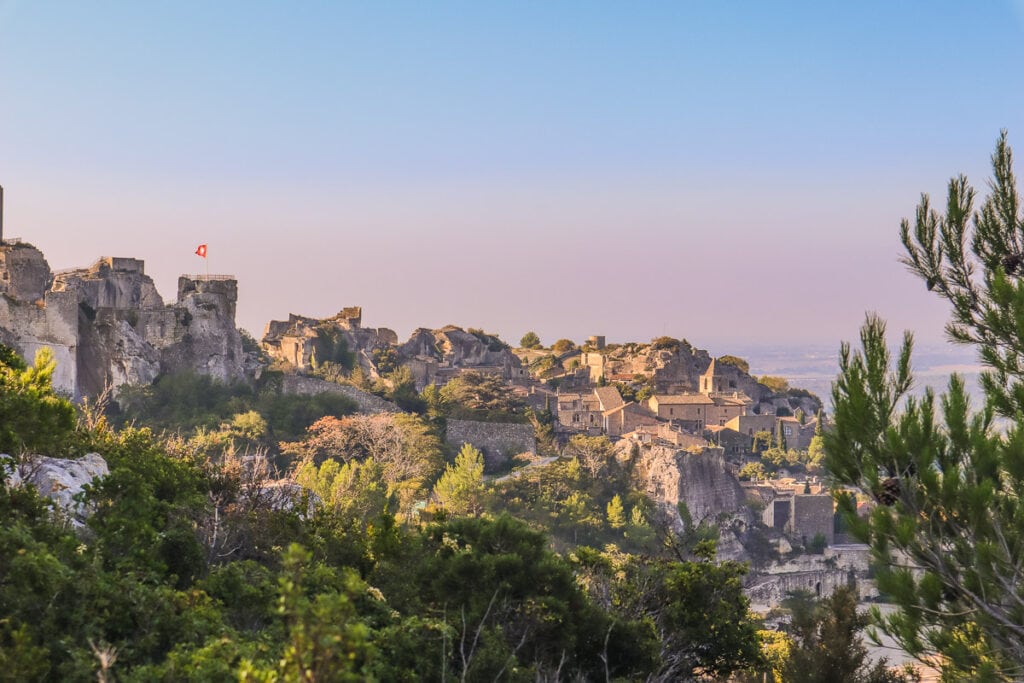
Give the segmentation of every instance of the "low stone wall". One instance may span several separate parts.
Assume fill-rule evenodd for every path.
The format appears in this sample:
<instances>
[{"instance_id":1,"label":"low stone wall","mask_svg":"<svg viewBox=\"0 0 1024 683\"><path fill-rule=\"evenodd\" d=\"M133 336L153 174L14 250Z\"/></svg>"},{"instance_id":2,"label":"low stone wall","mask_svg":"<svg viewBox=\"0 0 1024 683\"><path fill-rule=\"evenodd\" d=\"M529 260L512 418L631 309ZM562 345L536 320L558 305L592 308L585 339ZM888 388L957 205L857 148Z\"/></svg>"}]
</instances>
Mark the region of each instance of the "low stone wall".
<instances>
[{"instance_id":1,"label":"low stone wall","mask_svg":"<svg viewBox=\"0 0 1024 683\"><path fill-rule=\"evenodd\" d=\"M297 375L285 375L282 384L282 391L287 394L303 396L309 396L327 393L342 394L355 402L358 408L358 412L371 414L403 412L398 406L382 398L348 385L342 385L312 377Z\"/></svg>"},{"instance_id":2,"label":"low stone wall","mask_svg":"<svg viewBox=\"0 0 1024 683\"><path fill-rule=\"evenodd\" d=\"M745 588L745 593L753 604L771 606L779 605L792 591L806 591L816 596L825 597L829 596L839 587L852 584L856 586L856 579L850 570L842 569L823 568L816 570L792 572L758 577Z\"/></svg>"},{"instance_id":3,"label":"low stone wall","mask_svg":"<svg viewBox=\"0 0 1024 683\"><path fill-rule=\"evenodd\" d=\"M496 423L449 419L447 423L446 442L456 448L461 448L466 442L481 450L484 456L486 469L490 471L499 470L506 466L512 456L525 452L536 453L536 439L533 426L529 424L511 423Z\"/></svg>"}]
</instances>

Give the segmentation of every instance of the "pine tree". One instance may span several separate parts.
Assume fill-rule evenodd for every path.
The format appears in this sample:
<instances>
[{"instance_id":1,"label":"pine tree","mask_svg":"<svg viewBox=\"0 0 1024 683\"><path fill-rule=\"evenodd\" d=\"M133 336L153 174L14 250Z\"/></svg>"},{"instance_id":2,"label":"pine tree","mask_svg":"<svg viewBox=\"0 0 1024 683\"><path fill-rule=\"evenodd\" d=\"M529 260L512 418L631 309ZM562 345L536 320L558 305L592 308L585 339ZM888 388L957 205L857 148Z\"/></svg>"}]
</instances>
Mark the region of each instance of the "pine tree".
<instances>
[{"instance_id":1,"label":"pine tree","mask_svg":"<svg viewBox=\"0 0 1024 683\"><path fill-rule=\"evenodd\" d=\"M921 658L937 654L949 677L973 680L1019 680L1024 674L1024 372L1024 223L1012 168L1012 157L1004 130L992 158L994 173L990 194L975 212L974 191L963 176L950 180L944 215L933 209L927 194L922 197L913 226L904 220L901 232L908 267L935 293L950 303L953 315L945 330L953 341L974 346L987 370L980 376L985 402L977 411L970 403L962 380L954 376L936 408L936 397L929 389L921 399L905 398L913 380L910 369L912 338L908 332L893 367L881 319L870 315L861 332L861 351L842 345L839 376L833 388L834 427L824 433L827 466L839 487L852 487L877 503L869 518L857 517L854 495L836 495L851 532L871 545L879 588L899 606L896 612L877 621L908 651ZM1005 430L996 428L995 417L1005 418Z\"/></svg>"},{"instance_id":2,"label":"pine tree","mask_svg":"<svg viewBox=\"0 0 1024 683\"><path fill-rule=\"evenodd\" d=\"M620 495L616 494L607 505L607 519L610 526L614 529L619 529L625 526L626 521L624 509Z\"/></svg>"},{"instance_id":3,"label":"pine tree","mask_svg":"<svg viewBox=\"0 0 1024 683\"><path fill-rule=\"evenodd\" d=\"M447 511L455 515L475 515L482 511L485 490L483 480L484 463L482 453L470 444L466 443L462 447L453 465L448 465L445 471L435 485L434 493Z\"/></svg>"}]
</instances>

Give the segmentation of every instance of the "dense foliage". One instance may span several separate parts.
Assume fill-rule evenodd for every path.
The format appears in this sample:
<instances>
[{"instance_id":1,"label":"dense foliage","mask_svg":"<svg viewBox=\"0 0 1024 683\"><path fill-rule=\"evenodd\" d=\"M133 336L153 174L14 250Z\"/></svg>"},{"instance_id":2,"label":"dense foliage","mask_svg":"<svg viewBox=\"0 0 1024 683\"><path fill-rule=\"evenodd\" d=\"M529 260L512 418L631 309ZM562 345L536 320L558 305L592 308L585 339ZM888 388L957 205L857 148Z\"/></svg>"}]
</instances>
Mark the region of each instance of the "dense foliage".
<instances>
[{"instance_id":1,"label":"dense foliage","mask_svg":"<svg viewBox=\"0 0 1024 683\"><path fill-rule=\"evenodd\" d=\"M993 155L992 192L975 211L973 190L963 176L950 181L944 215L932 208L928 196L922 198L914 222L904 221L902 233L908 267L934 292L951 304L952 318L946 330L953 341L975 346L986 371L980 379L985 398L978 410L971 406L962 381L954 376L939 403L929 389L921 399L906 398L911 385L911 338L908 333L893 365L881 320L870 316L861 331L861 351L842 346L840 375L834 387L835 428L824 435L827 466L839 485L854 488L878 503L867 519L857 516L855 498L840 490L840 501L851 531L872 546L879 588L897 604L900 610L876 621L906 649L924 659L937 655L949 677L976 680L1019 680L1024 673L1024 538L1024 347L1024 223L1012 168L1012 157L1004 132Z\"/></svg>"},{"instance_id":2,"label":"dense foliage","mask_svg":"<svg viewBox=\"0 0 1024 683\"><path fill-rule=\"evenodd\" d=\"M52 393L45 355L32 373L12 359L2 370L25 380L0 386L2 405L18 405L23 418L8 423L12 444L39 446L42 438L60 438L53 452L102 454L111 473L86 487L81 500L90 512L84 528L77 528L30 487L0 485L0 677L6 680L230 680L259 681L338 680L683 680L760 666L759 640L739 585L742 565L713 563L711 550L684 560L667 553L655 540L644 498L629 493L628 464L619 463L604 439L574 441L568 458L497 486L484 481L479 453L469 447L447 465L432 423L411 415L322 416L283 448L299 490L272 480L259 453L275 420L259 396L190 377L174 379L137 397L135 426L115 428L85 405L76 428L70 403ZM583 517L594 516L597 533L650 554L629 556L613 544L598 552L568 541L568 527L535 517L532 525L503 513L501 499L520 512L515 486L538 473L555 488L565 466L569 484L552 493L550 510L584 526ZM434 496L440 503L433 521L416 521L415 504ZM559 529L569 556L553 552L545 528ZM137 425L150 417L168 434ZM206 408L188 409L189 396Z\"/></svg>"}]
</instances>

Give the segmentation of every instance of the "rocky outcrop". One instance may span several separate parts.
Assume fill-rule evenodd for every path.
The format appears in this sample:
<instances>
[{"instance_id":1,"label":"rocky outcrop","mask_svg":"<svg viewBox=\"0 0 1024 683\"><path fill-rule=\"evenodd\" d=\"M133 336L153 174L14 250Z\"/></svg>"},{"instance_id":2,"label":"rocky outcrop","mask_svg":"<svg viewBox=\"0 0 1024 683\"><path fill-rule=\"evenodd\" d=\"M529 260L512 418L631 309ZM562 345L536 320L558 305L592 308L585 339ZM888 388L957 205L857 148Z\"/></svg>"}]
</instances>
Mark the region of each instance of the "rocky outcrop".
<instances>
[{"instance_id":1,"label":"rocky outcrop","mask_svg":"<svg viewBox=\"0 0 1024 683\"><path fill-rule=\"evenodd\" d=\"M739 483L727 469L723 456L712 452L694 453L658 445L646 445L641 447L638 468L647 493L655 500L674 507L681 503L685 504L695 524L704 521L714 521L723 515L734 515L741 511L746 515L745 495Z\"/></svg>"},{"instance_id":2,"label":"rocky outcrop","mask_svg":"<svg viewBox=\"0 0 1024 683\"><path fill-rule=\"evenodd\" d=\"M290 314L287 321L269 321L260 344L272 360L286 363L301 372L309 372L319 363L331 362L349 365L357 363L369 377L374 378L379 375L374 353L397 345L397 334L386 328L373 329L361 327L361 307L347 307L331 318L319 319Z\"/></svg>"},{"instance_id":3,"label":"rocky outcrop","mask_svg":"<svg viewBox=\"0 0 1024 683\"><path fill-rule=\"evenodd\" d=\"M477 332L468 332L456 326L447 326L438 330L420 328L414 331L407 342L397 349L402 364L410 368L418 389L430 384L442 384L463 370L470 369L500 376L507 381L527 376L521 360L509 347L493 336Z\"/></svg>"},{"instance_id":4,"label":"rocky outcrop","mask_svg":"<svg viewBox=\"0 0 1024 683\"><path fill-rule=\"evenodd\" d=\"M652 379L654 393L669 394L703 391L700 380L715 360L706 350L696 349L682 339L658 344L645 344L629 343L583 354L582 364L590 368L591 379L595 381L602 376L606 378L632 378L639 375ZM771 396L771 391L745 372L734 366L718 361L715 370L716 375L722 378L723 386L708 389L720 393L740 392L747 395L757 404L764 397Z\"/></svg>"},{"instance_id":5,"label":"rocky outcrop","mask_svg":"<svg viewBox=\"0 0 1024 683\"><path fill-rule=\"evenodd\" d=\"M5 461L3 469L8 486L33 485L42 496L50 498L75 526L82 526L88 512L84 505L75 501L73 497L82 492L83 486L110 473L107 464L100 455L92 453L77 459L63 459L41 456L23 456L17 464L8 456L0 454L0 461Z\"/></svg>"},{"instance_id":6,"label":"rocky outcrop","mask_svg":"<svg viewBox=\"0 0 1024 683\"><path fill-rule=\"evenodd\" d=\"M22 357L31 362L40 348L49 347L57 364L53 380L56 387L68 393L75 394L78 362L78 297L73 293L48 290L51 275L50 268L41 252L28 243L0 243L0 338L0 342L16 350Z\"/></svg>"},{"instance_id":7,"label":"rocky outcrop","mask_svg":"<svg viewBox=\"0 0 1024 683\"><path fill-rule=\"evenodd\" d=\"M493 336L450 326L437 330L418 328L404 344L399 345L395 332L386 328L361 328L361 308L350 306L331 318L317 319L292 314L287 321L271 321L267 326L260 344L273 360L287 364L300 372L310 372L320 363L332 362L360 368L367 377L375 379L401 364L409 369L418 389L433 383L443 383L464 369L474 369L510 379L526 375L521 362L509 347Z\"/></svg>"},{"instance_id":8,"label":"rocky outcrop","mask_svg":"<svg viewBox=\"0 0 1024 683\"><path fill-rule=\"evenodd\" d=\"M167 306L144 270L144 263L138 259L103 257L89 267L52 273L42 253L30 244L9 242L0 244L0 340L31 362L38 348L50 347L57 363L53 386L77 398L101 392L108 384L116 388L123 384L148 384L164 372L192 371L230 382L245 377L245 359L235 322L236 280L221 276L180 277L177 300Z\"/></svg>"},{"instance_id":9,"label":"rocky outcrop","mask_svg":"<svg viewBox=\"0 0 1024 683\"><path fill-rule=\"evenodd\" d=\"M171 307L175 313L175 321L170 338L165 334L151 336L152 342L161 352L162 370L166 372L179 372L188 371L206 375L223 382L230 382L243 378L244 360L240 335L235 325L235 307L237 299L237 281L230 278L195 279L183 276L179 278L177 303Z\"/></svg>"},{"instance_id":10,"label":"rocky outcrop","mask_svg":"<svg viewBox=\"0 0 1024 683\"><path fill-rule=\"evenodd\" d=\"M697 453L649 444L640 446L636 470L640 486L677 528L682 529L684 524L679 511L679 504L683 503L695 526L701 523L717 524L721 532L718 547L718 556L724 559L745 559L745 553L737 537L754 519L747 504L745 494L739 483L726 467L723 456L713 450ZM633 447L628 441L619 445L624 451Z\"/></svg>"}]
</instances>

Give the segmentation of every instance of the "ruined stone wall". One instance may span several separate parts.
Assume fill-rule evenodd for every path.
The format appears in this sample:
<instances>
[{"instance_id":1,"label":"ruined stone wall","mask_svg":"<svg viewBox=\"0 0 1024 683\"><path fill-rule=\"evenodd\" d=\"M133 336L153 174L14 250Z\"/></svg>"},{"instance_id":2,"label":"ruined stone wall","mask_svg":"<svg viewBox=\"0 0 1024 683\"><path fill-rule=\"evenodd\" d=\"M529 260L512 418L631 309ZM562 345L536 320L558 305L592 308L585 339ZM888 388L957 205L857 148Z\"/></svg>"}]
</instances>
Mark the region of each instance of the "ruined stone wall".
<instances>
[{"instance_id":1,"label":"ruined stone wall","mask_svg":"<svg viewBox=\"0 0 1024 683\"><path fill-rule=\"evenodd\" d=\"M178 284L178 299L174 307L176 314L176 326L173 344L160 349L162 372L195 372L228 383L242 379L244 375L244 358L240 335L235 325L235 308L237 300L237 281L232 278L205 279L182 276Z\"/></svg>"},{"instance_id":2,"label":"ruined stone wall","mask_svg":"<svg viewBox=\"0 0 1024 683\"><path fill-rule=\"evenodd\" d=\"M798 494L793 496L792 503L791 531L796 538L802 538L809 542L817 535L821 533L829 544L834 543L834 502L831 495L806 495Z\"/></svg>"},{"instance_id":3,"label":"ruined stone wall","mask_svg":"<svg viewBox=\"0 0 1024 683\"><path fill-rule=\"evenodd\" d=\"M780 604L792 591L807 591L814 595L825 597L830 596L838 587L850 585L857 586L858 582L855 574L848 570L822 567L821 569L757 576L744 590L751 602L757 605L772 606Z\"/></svg>"},{"instance_id":4,"label":"ruined stone wall","mask_svg":"<svg viewBox=\"0 0 1024 683\"><path fill-rule=\"evenodd\" d=\"M0 293L23 302L32 303L43 299L48 288L51 275L50 268L42 253L31 245L24 243L0 244Z\"/></svg>"},{"instance_id":5,"label":"ruined stone wall","mask_svg":"<svg viewBox=\"0 0 1024 683\"><path fill-rule=\"evenodd\" d=\"M0 327L0 339L30 362L39 348L50 347L57 362L53 386L77 398L98 393L109 384L149 384L162 372L193 371L228 383L244 378L245 367L239 332L235 326L237 281L224 277L180 279L178 301L166 307L140 259L103 257L87 268L52 273L42 253L30 245L21 243L0 245Z\"/></svg>"},{"instance_id":6,"label":"ruined stone wall","mask_svg":"<svg viewBox=\"0 0 1024 683\"><path fill-rule=\"evenodd\" d=\"M396 405L377 396L348 385L341 385L323 380L318 378L291 374L286 374L282 382L282 391L287 394L302 396L309 396L327 393L333 393L346 396L355 402L359 412L371 414L386 412L403 412Z\"/></svg>"},{"instance_id":7,"label":"ruined stone wall","mask_svg":"<svg viewBox=\"0 0 1024 683\"><path fill-rule=\"evenodd\" d=\"M529 424L507 423L496 423L450 419L447 421L446 442L458 449L467 442L483 452L486 468L490 471L499 470L508 465L509 458L523 452L536 453L536 439L533 426Z\"/></svg>"},{"instance_id":8,"label":"ruined stone wall","mask_svg":"<svg viewBox=\"0 0 1024 683\"><path fill-rule=\"evenodd\" d=\"M71 396L76 396L76 373L78 349L78 323L77 302L74 296L63 293L47 292L46 288L51 274L49 266L41 252L26 243L0 246L0 330L0 341L14 349L29 363L33 361L38 350L45 347L50 349L57 364L53 379L54 388Z\"/></svg>"}]
</instances>

